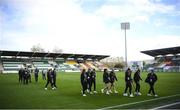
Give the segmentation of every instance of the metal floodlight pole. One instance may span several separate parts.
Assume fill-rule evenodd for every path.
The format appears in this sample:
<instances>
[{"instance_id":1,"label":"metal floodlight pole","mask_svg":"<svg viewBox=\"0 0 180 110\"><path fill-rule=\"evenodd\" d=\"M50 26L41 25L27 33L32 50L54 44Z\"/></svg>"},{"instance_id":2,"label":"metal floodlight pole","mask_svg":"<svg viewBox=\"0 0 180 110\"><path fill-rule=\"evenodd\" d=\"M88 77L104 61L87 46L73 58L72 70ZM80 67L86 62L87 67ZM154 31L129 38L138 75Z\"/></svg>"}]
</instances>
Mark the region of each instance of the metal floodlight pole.
<instances>
[{"instance_id":1,"label":"metal floodlight pole","mask_svg":"<svg viewBox=\"0 0 180 110\"><path fill-rule=\"evenodd\" d=\"M126 27L125 29L125 67L127 70L127 45L126 32Z\"/></svg>"},{"instance_id":2,"label":"metal floodlight pole","mask_svg":"<svg viewBox=\"0 0 180 110\"><path fill-rule=\"evenodd\" d=\"M123 22L125 23L121 23L121 29L124 30L125 30L125 68L126 70L128 65L127 60L127 41L126 34L126 30L130 29L130 23L128 22Z\"/></svg>"}]
</instances>

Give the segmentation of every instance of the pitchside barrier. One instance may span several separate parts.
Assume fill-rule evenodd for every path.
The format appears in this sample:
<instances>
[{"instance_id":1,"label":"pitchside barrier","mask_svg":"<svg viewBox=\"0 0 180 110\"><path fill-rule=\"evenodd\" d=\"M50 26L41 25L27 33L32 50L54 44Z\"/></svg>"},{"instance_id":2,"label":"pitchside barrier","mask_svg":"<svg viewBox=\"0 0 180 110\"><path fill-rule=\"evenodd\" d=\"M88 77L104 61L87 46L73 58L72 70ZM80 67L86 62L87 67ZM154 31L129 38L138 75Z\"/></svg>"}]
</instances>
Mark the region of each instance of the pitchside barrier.
<instances>
[{"instance_id":1,"label":"pitchside barrier","mask_svg":"<svg viewBox=\"0 0 180 110\"><path fill-rule=\"evenodd\" d=\"M175 73L180 72L180 66L166 66L162 68L155 68L153 69L157 72L177 72ZM145 72L149 72L149 70L142 70Z\"/></svg>"},{"instance_id":2,"label":"pitchside barrier","mask_svg":"<svg viewBox=\"0 0 180 110\"><path fill-rule=\"evenodd\" d=\"M180 66L166 66L162 68L156 68L154 69L158 72L180 72Z\"/></svg>"}]
</instances>

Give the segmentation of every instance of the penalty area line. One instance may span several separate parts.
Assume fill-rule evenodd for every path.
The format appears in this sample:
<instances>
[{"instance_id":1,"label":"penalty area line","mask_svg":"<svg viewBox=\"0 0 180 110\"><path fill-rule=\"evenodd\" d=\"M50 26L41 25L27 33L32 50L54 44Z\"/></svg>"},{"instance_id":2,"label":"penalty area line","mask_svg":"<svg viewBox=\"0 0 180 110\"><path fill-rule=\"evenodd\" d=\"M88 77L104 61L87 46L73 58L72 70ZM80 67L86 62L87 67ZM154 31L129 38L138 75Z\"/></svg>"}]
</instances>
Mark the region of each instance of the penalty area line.
<instances>
[{"instance_id":1,"label":"penalty area line","mask_svg":"<svg viewBox=\"0 0 180 110\"><path fill-rule=\"evenodd\" d=\"M135 102L129 103L118 105L106 107L98 109L99 110L112 109L114 108L127 106L136 104L140 104L141 103L153 101L163 99L169 98L173 97L180 96L180 94L176 94L174 95L166 96L152 99L146 100Z\"/></svg>"}]
</instances>

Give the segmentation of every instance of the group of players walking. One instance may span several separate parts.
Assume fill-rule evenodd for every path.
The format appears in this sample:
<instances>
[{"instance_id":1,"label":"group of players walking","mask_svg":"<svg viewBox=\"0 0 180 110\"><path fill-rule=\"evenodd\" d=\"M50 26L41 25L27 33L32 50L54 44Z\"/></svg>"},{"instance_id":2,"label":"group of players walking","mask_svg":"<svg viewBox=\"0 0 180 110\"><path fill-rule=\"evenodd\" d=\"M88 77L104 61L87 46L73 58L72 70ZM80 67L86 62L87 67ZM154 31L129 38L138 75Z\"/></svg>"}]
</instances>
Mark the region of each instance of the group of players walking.
<instances>
[{"instance_id":1,"label":"group of players walking","mask_svg":"<svg viewBox=\"0 0 180 110\"><path fill-rule=\"evenodd\" d=\"M137 96L142 95L140 91L140 82L142 79L140 75L140 69L138 69L135 71L133 79L132 78L132 72L130 68L128 68L125 72L125 89L123 95L124 96L134 97L135 94ZM95 69L88 69L87 72L84 68L81 73L80 79L82 87L82 91L81 91L83 96L86 96L86 93L95 94L97 93L96 88L96 73ZM108 95L114 92L114 93L118 93L117 89L116 91L115 81L119 81L118 80L114 71L114 70L109 71L106 69L104 69L103 75L103 79L104 87L105 88L101 89L101 92L106 94ZM43 80L47 80L47 82L45 86L45 90L47 90L47 86L50 84L53 90L57 88L56 83L56 77L57 75L55 67L54 69L50 68L47 72L44 70L42 70L42 78ZM150 96L154 95L153 96L157 97L157 95L154 90L154 85L157 80L157 76L152 69L149 74L148 72L147 79L146 77L145 82L149 84L150 88L147 95ZM31 75L32 71L28 70L28 68L21 68L19 71L19 82L25 84L31 83ZM37 67L34 71L35 82L38 82L38 77L39 71ZM132 92L132 86L135 90L134 96ZM136 86L134 87L134 86L133 82L134 82ZM127 92L129 89L129 93ZM93 86L93 91L92 89ZM47 73L47 77L46 75Z\"/></svg>"},{"instance_id":2,"label":"group of players walking","mask_svg":"<svg viewBox=\"0 0 180 110\"><path fill-rule=\"evenodd\" d=\"M24 84L28 84L28 82L31 82L31 75L30 70L29 70L26 68L22 69L24 68L21 68L18 73L19 77L19 82Z\"/></svg>"},{"instance_id":3,"label":"group of players walking","mask_svg":"<svg viewBox=\"0 0 180 110\"><path fill-rule=\"evenodd\" d=\"M130 68L128 68L125 73L125 87L126 85L123 95L124 96L134 97L135 96L134 95L139 96L142 95L140 91L140 82L142 79L140 75L140 70L139 68L135 71L133 79L132 78L132 72ZM81 73L81 77L82 93L83 96L86 96L86 92L91 94L96 93L97 93L96 88L96 74L95 69L91 70L92 69L88 69L87 73L85 69L84 68ZM106 94L109 95L110 93L114 93L112 91L115 93L118 93L115 86L115 81L118 81L115 73L114 70L111 70L110 72L106 69L104 69L103 76L104 87L105 88L101 89L101 92ZM148 92L147 96L153 96L157 97L157 95L154 90L154 85L157 80L157 76L154 72L154 70L151 70L148 74L145 80L145 82L149 84L150 86L150 88ZM135 90L135 92L133 96L132 89L133 86ZM92 84L94 84L94 90L92 93ZM133 82L134 82L136 86L135 88ZM129 89L129 93L127 92Z\"/></svg>"},{"instance_id":4,"label":"group of players walking","mask_svg":"<svg viewBox=\"0 0 180 110\"><path fill-rule=\"evenodd\" d=\"M83 96L86 96L85 92L87 89L87 92L91 94L96 93L97 93L96 88L96 74L95 69L91 70L92 69L88 69L87 73L85 69L83 69L81 74L81 78L82 92ZM92 86L94 86L94 90L92 93Z\"/></svg>"},{"instance_id":5,"label":"group of players walking","mask_svg":"<svg viewBox=\"0 0 180 110\"><path fill-rule=\"evenodd\" d=\"M46 72L43 68L42 73L42 79L45 80L47 79L47 82L45 86L45 90L47 90L47 86L50 84L53 90L57 88L56 83L56 70L55 68L53 69L51 68ZM31 75L32 71L31 71L27 68L21 68L18 73L19 77L19 83L21 83L26 84L31 83ZM34 71L34 78L36 83L38 82L39 70L37 67ZM47 77L46 75L47 73Z\"/></svg>"},{"instance_id":6,"label":"group of players walking","mask_svg":"<svg viewBox=\"0 0 180 110\"><path fill-rule=\"evenodd\" d=\"M56 83L56 78L57 74L55 68L53 69L49 69L47 72L47 82L45 86L45 90L47 90L48 83L49 85L50 83L52 90L53 88L53 90L57 88Z\"/></svg>"}]
</instances>

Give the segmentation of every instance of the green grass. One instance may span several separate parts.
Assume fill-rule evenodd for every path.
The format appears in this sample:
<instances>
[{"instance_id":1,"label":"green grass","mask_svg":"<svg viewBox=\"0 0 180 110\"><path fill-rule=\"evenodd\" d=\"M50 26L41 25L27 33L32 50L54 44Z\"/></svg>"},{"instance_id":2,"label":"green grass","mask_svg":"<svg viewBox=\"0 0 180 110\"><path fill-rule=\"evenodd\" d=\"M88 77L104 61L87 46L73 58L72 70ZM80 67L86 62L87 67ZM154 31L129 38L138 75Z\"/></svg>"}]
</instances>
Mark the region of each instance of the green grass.
<instances>
[{"instance_id":1,"label":"green grass","mask_svg":"<svg viewBox=\"0 0 180 110\"><path fill-rule=\"evenodd\" d=\"M16 109L23 108L51 108L70 109L74 108L77 109L84 108L89 108L94 109L117 105L145 100L152 99L155 97L147 97L146 95L149 87L143 80L141 83L141 92L144 95L132 98L122 96L124 89L124 73L117 73L118 81L116 84L119 94L115 94L107 95L100 93L101 87L102 89L104 85L102 81L102 72L97 72L97 88L98 94L93 95L89 95L89 93L87 97L82 97L80 92L81 88L80 81L80 73L58 73L57 82L58 89L52 91L49 86L47 92L44 88L46 81L42 80L41 73L39 76L39 82L37 83L34 82L34 78L32 75L32 80L33 82L27 85L19 84L18 81L18 74L0 74L0 108L18 108ZM180 73L157 73L158 79L155 89L159 97L167 96L176 94L180 94ZM140 104L133 105L121 107L119 108L150 108L155 107L176 101L180 99L180 95L176 97L170 98L162 100L156 101L147 102ZM145 79L147 73L142 73L142 78Z\"/></svg>"}]
</instances>

